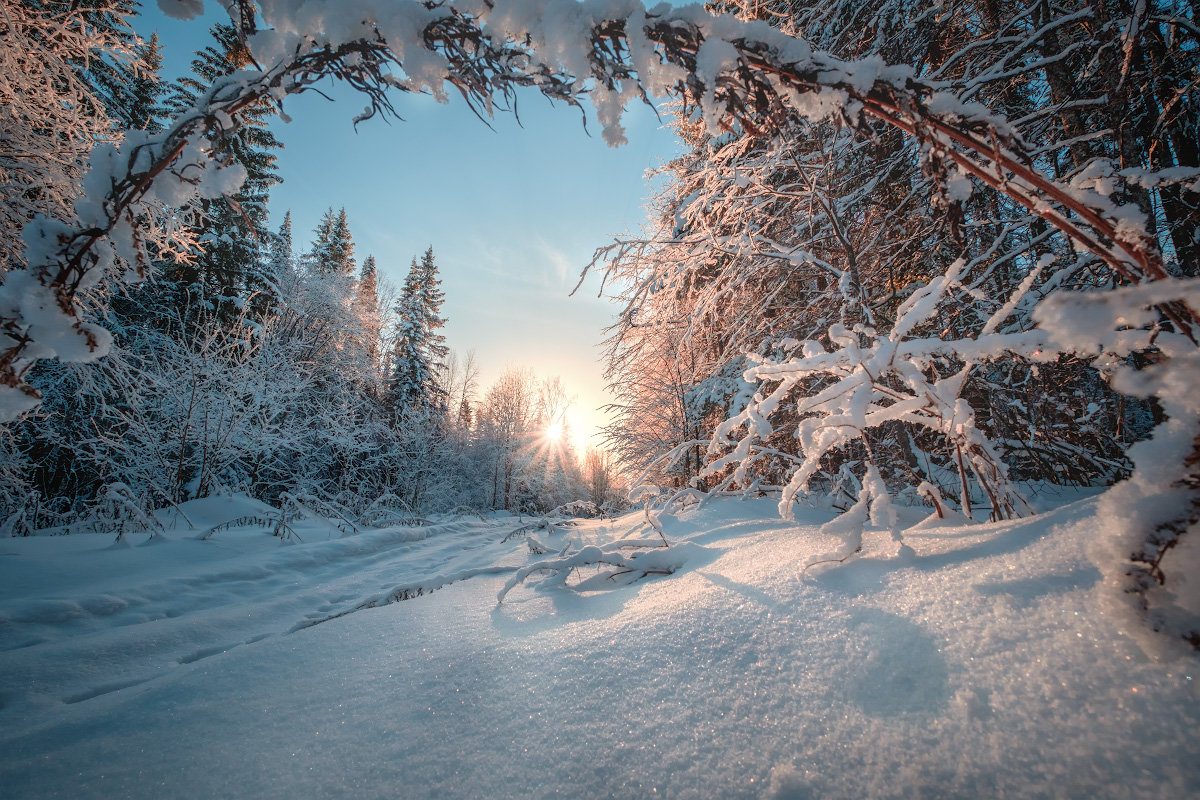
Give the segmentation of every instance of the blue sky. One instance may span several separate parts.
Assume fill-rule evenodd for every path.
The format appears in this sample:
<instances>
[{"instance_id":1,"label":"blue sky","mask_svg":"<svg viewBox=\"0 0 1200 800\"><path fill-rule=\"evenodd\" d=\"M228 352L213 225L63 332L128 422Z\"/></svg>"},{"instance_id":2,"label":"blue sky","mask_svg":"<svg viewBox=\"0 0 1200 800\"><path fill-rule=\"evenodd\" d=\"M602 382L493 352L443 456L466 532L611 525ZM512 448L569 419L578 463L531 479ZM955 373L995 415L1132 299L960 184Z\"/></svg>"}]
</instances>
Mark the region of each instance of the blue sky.
<instances>
[{"instance_id":1,"label":"blue sky","mask_svg":"<svg viewBox=\"0 0 1200 800\"><path fill-rule=\"evenodd\" d=\"M599 279L591 276L574 298L567 296L595 248L642 226L650 191L644 173L677 154L677 140L648 107L630 109L626 123L630 144L615 150L606 146L593 123L586 133L575 108L551 105L537 93L523 93L518 101L521 126L511 114L498 115L489 130L458 97L445 106L423 96L397 95L394 102L404 121L369 120L354 130L352 119L365 103L352 92L330 84L322 88L335 102L312 93L284 100L291 123L277 123L274 130L285 146L278 165L285 182L272 190L272 214L275 225L290 208L298 247L304 247L325 208L346 206L359 260L373 253L382 274L398 286L412 258L432 244L444 281L447 342L457 351L476 350L484 389L510 364L527 366L543 377L558 375L576 397L575 426L590 432L603 420L596 408L606 402L598 344L617 307L597 298ZM194 50L206 45L209 25L227 19L219 5L209 2L204 18L185 22L164 18L151 2L135 26L144 37L157 29L165 47L164 77L172 78L186 71Z\"/></svg>"}]
</instances>

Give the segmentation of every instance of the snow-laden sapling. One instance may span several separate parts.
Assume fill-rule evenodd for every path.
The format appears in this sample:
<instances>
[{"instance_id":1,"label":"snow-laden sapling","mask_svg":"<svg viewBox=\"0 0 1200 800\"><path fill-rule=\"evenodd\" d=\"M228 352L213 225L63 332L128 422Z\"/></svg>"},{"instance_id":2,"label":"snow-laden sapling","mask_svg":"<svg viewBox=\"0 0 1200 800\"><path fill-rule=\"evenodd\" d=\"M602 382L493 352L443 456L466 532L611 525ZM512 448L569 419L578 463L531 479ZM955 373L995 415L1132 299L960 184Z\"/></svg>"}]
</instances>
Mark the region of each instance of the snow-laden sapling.
<instances>
[{"instance_id":1,"label":"snow-laden sapling","mask_svg":"<svg viewBox=\"0 0 1200 800\"><path fill-rule=\"evenodd\" d=\"M0 538L9 537L28 537L35 533L34 521L37 517L38 508L40 504L40 496L35 492L29 492L22 502L16 504L15 508L0 525Z\"/></svg>"},{"instance_id":2,"label":"snow-laden sapling","mask_svg":"<svg viewBox=\"0 0 1200 800\"><path fill-rule=\"evenodd\" d=\"M785 359L764 359L746 372L746 378L763 387L741 412L717 426L709 449L710 461L702 475L722 475L727 469L744 486L763 451L761 441L776 433L772 418L785 415L800 448L795 467L781 495L780 513L790 517L796 500L829 462L831 454L856 446L867 454L866 474L878 479L881 456L874 453L877 444L889 430L922 429L943 441L942 463L949 462L957 475L959 501L966 516L973 517L972 494L977 488L986 499L991 519L1006 519L1029 509L1008 478L1008 469L975 422L975 413L962 394L973 368L993 352L981 345L1027 291L1032 280L1022 284L1015 298L985 321L976 339L952 343L930 335L927 323L941 304L954 301L961 288L966 261L959 259L943 275L914 291L899 307L891 329L882 333L869 326L832 325L827 334L829 349L819 340L796 343L797 354ZM908 436L901 440L917 450L909 456L918 471L933 455L917 447L915 438ZM927 473L920 483L935 486L938 476ZM937 368L938 362L951 366L946 375Z\"/></svg>"},{"instance_id":3,"label":"snow-laden sapling","mask_svg":"<svg viewBox=\"0 0 1200 800\"><path fill-rule=\"evenodd\" d=\"M120 482L114 482L103 488L101 501L94 515L94 525L97 530L117 531L116 543L128 543L127 534L139 532L149 532L151 540L163 533L163 525L128 486Z\"/></svg>"},{"instance_id":4,"label":"snow-laden sapling","mask_svg":"<svg viewBox=\"0 0 1200 800\"><path fill-rule=\"evenodd\" d=\"M206 541L211 539L215 534L237 528L256 527L272 531L274 535L279 535L278 531L282 515L272 516L244 515L207 528L194 538L198 540Z\"/></svg>"}]
</instances>

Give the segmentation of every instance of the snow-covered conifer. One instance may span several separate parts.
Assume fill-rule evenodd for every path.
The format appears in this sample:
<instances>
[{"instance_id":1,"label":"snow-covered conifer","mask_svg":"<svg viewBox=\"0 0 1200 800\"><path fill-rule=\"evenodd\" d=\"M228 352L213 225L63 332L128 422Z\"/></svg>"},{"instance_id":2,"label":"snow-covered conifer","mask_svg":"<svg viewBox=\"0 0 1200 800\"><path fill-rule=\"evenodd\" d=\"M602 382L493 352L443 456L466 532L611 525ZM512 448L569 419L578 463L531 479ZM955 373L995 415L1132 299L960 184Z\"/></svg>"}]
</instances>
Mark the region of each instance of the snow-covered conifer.
<instances>
[{"instance_id":1,"label":"snow-covered conifer","mask_svg":"<svg viewBox=\"0 0 1200 800\"><path fill-rule=\"evenodd\" d=\"M397 409L423 408L444 410L446 405L445 388L439 384L439 376L444 372L447 353L444 334L439 333L446 321L440 314L444 298L432 247L428 247L419 263L414 257L395 309L398 320L392 356L392 375L389 388L392 401Z\"/></svg>"},{"instance_id":2,"label":"snow-covered conifer","mask_svg":"<svg viewBox=\"0 0 1200 800\"><path fill-rule=\"evenodd\" d=\"M375 257L369 254L364 260L356 286L353 304L353 310L358 329L358 336L368 364L373 367L372 372L376 371L380 358L380 339L382 328L382 322L379 305L378 280Z\"/></svg>"},{"instance_id":3,"label":"snow-covered conifer","mask_svg":"<svg viewBox=\"0 0 1200 800\"><path fill-rule=\"evenodd\" d=\"M346 212L344 207L335 212L331 206L324 213L314 232L314 237L310 251L305 256L306 267L315 274L348 278L353 276L355 269L354 251L355 247Z\"/></svg>"},{"instance_id":4,"label":"snow-covered conifer","mask_svg":"<svg viewBox=\"0 0 1200 800\"><path fill-rule=\"evenodd\" d=\"M177 298L187 297L187 304L202 312L215 312L225 318L235 318L250 294L272 290L258 269L272 236L267 226L270 187L283 179L274 171L280 143L267 125L273 109L270 103L262 100L242 110L240 127L216 149L213 155L227 165L239 165L245 172L245 180L232 195L198 199L192 209L199 248L192 263L167 265L165 278L174 285ZM212 27L213 43L198 52L191 65L192 74L177 81L165 104L172 114L180 114L193 107L214 82L252 63L250 54L234 28L226 23Z\"/></svg>"},{"instance_id":5,"label":"snow-covered conifer","mask_svg":"<svg viewBox=\"0 0 1200 800\"><path fill-rule=\"evenodd\" d=\"M294 252L293 233L290 209L285 214L278 230L270 240L267 250L267 258L264 270L264 277L278 288L296 278L297 266Z\"/></svg>"}]
</instances>

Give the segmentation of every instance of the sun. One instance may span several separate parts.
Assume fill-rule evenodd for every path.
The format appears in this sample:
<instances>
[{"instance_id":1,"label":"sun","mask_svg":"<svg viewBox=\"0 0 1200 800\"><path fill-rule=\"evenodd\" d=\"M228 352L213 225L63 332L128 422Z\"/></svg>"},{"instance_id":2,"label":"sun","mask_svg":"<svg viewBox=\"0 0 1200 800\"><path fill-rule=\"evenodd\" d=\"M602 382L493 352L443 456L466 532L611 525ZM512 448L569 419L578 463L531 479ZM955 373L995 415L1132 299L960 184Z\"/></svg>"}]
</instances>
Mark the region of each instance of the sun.
<instances>
[{"instance_id":1,"label":"sun","mask_svg":"<svg viewBox=\"0 0 1200 800\"><path fill-rule=\"evenodd\" d=\"M563 425L561 421L556 421L547 427L545 431L545 436L551 443L557 443L561 441L563 434Z\"/></svg>"}]
</instances>

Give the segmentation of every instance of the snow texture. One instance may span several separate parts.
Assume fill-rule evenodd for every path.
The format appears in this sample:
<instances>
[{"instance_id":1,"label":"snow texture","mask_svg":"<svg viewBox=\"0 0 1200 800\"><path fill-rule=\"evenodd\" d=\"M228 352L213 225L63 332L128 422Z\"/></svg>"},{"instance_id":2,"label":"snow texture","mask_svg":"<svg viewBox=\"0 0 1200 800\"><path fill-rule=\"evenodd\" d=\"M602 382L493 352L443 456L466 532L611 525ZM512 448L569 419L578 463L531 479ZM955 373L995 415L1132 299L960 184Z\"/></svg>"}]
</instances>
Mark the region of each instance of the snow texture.
<instances>
[{"instance_id":1,"label":"snow texture","mask_svg":"<svg viewBox=\"0 0 1200 800\"><path fill-rule=\"evenodd\" d=\"M832 798L942 797L1183 798L1200 793L1200 760L1194 735L1200 723L1195 660L1153 661L1121 634L1094 596L1102 575L1086 556L1098 514L1096 498L1075 499L1032 519L984 525L910 527L899 556L882 556L891 533L868 527L861 556L842 565L800 566L842 540L819 531L830 515L811 511L780 521L773 501L722 501L663 520L669 539L686 547L654 556L675 574L606 587L593 566L557 586L514 585L499 606L496 593L516 570L563 557L577 539L579 553L624 539L653 538L637 516L582 522L567 534L544 534L550 556L532 555L521 537L501 542L514 520L452 520L345 535L316 518L295 524L304 543L285 544L261 527L225 528L203 541L194 537L227 520L268 516L272 509L244 498L210 498L161 515L168 535L120 549L98 534L10 539L0 543L0 781L5 798L407 797Z\"/></svg>"}]
</instances>

